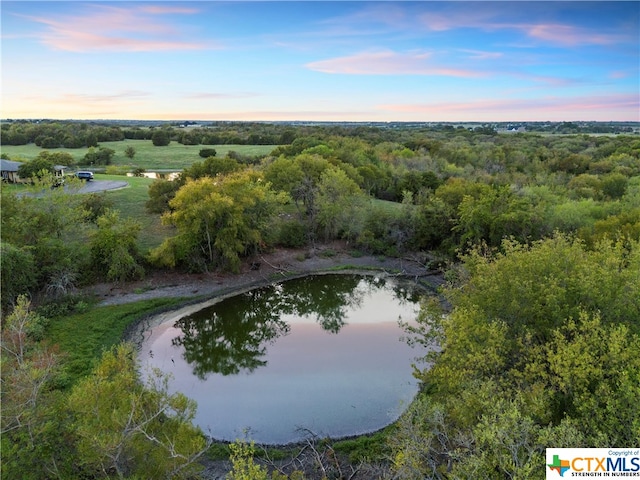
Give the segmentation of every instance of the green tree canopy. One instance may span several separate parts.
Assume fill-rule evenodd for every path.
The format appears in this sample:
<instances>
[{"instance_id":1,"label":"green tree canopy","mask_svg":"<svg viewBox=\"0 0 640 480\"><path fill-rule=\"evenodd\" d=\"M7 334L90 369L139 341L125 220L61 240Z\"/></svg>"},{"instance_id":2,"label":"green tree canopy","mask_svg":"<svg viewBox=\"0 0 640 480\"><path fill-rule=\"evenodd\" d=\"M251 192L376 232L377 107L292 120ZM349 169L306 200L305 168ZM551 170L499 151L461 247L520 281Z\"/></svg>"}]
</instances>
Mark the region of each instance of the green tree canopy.
<instances>
[{"instance_id":1,"label":"green tree canopy","mask_svg":"<svg viewBox=\"0 0 640 480\"><path fill-rule=\"evenodd\" d=\"M149 373L146 385L139 382L135 346L128 344L120 344L104 354L93 374L76 384L68 399L68 407L74 419L74 432L77 437L78 461L83 468L97 472L115 472L120 479L134 475L140 478L190 478L203 467L195 461L205 450L206 440L200 431L191 425L197 405L180 393L172 394L168 391L167 378L158 371Z\"/></svg>"},{"instance_id":2,"label":"green tree canopy","mask_svg":"<svg viewBox=\"0 0 640 480\"><path fill-rule=\"evenodd\" d=\"M157 129L153 131L151 139L154 146L168 146L171 141L171 137L169 132L165 129Z\"/></svg>"},{"instance_id":3,"label":"green tree canopy","mask_svg":"<svg viewBox=\"0 0 640 480\"><path fill-rule=\"evenodd\" d=\"M258 251L266 241L272 216L277 212L277 207L285 198L281 195L275 194L258 172L248 170L227 176L214 178L207 177L187 182L169 203L173 211L164 215L163 221L176 227L179 234L167 240L157 249L152 252L152 257L156 263L173 266L179 264L198 269L205 269L211 266L222 266L235 271L239 269L241 256Z\"/></svg>"},{"instance_id":4,"label":"green tree canopy","mask_svg":"<svg viewBox=\"0 0 640 480\"><path fill-rule=\"evenodd\" d=\"M640 438L640 411L635 400L640 394L640 298L635 292L640 291L640 245L637 241L601 242L589 250L579 241L559 235L528 246L506 241L502 252L491 258L477 250L467 256L460 277L465 279L460 286L447 288L447 296L453 308L447 315L433 305L423 308L415 340L427 344L435 340L438 347L428 358L434 363L419 375L425 383L425 397L412 408L407 425L403 423L395 442L396 468L401 478L416 478L415 474L435 473L435 478L480 476L491 477L491 472L501 472L500 477L537 478L545 446L578 447L637 443ZM442 433L434 436L432 428Z\"/></svg>"}]
</instances>

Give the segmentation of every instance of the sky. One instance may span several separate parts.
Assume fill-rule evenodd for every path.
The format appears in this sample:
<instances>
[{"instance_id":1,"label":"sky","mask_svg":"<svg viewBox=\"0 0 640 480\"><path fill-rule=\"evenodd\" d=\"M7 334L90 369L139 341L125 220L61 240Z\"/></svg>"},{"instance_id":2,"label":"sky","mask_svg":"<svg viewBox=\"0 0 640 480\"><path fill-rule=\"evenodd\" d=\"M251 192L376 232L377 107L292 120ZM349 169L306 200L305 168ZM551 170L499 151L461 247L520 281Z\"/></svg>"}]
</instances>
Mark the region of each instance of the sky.
<instances>
[{"instance_id":1,"label":"sky","mask_svg":"<svg viewBox=\"0 0 640 480\"><path fill-rule=\"evenodd\" d=\"M307 121L503 122L508 121L640 121L640 2L528 1L376 1L288 1L102 2L80 1L1 1L1 118Z\"/></svg>"}]
</instances>

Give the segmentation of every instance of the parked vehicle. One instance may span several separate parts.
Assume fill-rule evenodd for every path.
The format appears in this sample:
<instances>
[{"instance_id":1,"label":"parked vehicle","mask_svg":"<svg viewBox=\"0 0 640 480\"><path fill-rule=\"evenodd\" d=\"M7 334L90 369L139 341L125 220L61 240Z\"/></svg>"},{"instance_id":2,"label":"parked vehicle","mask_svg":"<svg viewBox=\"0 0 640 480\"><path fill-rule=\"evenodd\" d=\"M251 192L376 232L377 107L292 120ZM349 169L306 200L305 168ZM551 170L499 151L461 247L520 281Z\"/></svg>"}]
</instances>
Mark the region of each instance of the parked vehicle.
<instances>
[{"instance_id":1,"label":"parked vehicle","mask_svg":"<svg viewBox=\"0 0 640 480\"><path fill-rule=\"evenodd\" d=\"M79 171L75 173L75 176L80 179L87 181L92 181L93 179L93 173L89 171Z\"/></svg>"}]
</instances>

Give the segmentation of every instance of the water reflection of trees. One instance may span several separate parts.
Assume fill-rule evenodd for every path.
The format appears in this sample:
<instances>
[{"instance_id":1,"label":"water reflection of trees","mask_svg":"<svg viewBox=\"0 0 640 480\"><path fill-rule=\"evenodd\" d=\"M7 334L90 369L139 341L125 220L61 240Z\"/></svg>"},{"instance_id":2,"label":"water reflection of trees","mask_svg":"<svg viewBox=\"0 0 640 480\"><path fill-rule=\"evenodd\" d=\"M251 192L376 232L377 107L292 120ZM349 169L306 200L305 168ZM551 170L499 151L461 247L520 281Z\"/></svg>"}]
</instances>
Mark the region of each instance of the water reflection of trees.
<instances>
[{"instance_id":1,"label":"water reflection of trees","mask_svg":"<svg viewBox=\"0 0 640 480\"><path fill-rule=\"evenodd\" d=\"M267 363L262 358L266 352L266 344L289 332L290 326L280 319L279 313L271 308L268 301L272 294L265 289L259 289L224 301L214 306L178 320L175 325L182 330L182 335L172 340L173 345L184 347L184 358L194 367L194 374L203 379L208 373L213 372L225 375L236 374L243 370L250 372Z\"/></svg>"},{"instance_id":2,"label":"water reflection of trees","mask_svg":"<svg viewBox=\"0 0 640 480\"><path fill-rule=\"evenodd\" d=\"M236 374L242 371L250 372L265 364L266 345L289 333L291 327L280 318L284 315L314 316L325 331L337 334L345 324L345 316L348 311L361 306L366 295L372 291L384 287L385 280L351 275L325 275L304 278L254 290L225 300L177 321L175 326L182 330L182 335L172 340L173 345L184 348L184 357L194 367L194 374L203 379L209 373L219 373L225 375ZM405 293L397 290L396 294L401 298Z\"/></svg>"}]
</instances>

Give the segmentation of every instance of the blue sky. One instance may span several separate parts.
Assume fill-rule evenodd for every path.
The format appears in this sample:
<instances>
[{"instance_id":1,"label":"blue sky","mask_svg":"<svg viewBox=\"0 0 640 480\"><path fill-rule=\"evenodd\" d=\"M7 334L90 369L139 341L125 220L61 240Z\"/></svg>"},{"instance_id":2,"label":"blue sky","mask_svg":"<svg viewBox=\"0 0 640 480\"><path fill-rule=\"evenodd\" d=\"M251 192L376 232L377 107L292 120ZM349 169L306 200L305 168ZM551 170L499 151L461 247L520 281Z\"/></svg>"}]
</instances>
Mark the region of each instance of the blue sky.
<instances>
[{"instance_id":1,"label":"blue sky","mask_svg":"<svg viewBox=\"0 0 640 480\"><path fill-rule=\"evenodd\" d=\"M561 121L565 120L640 121L640 2L528 2L524 1L378 2L242 2L126 2L62 2L2 1L2 118L238 120L407 121Z\"/></svg>"}]
</instances>

